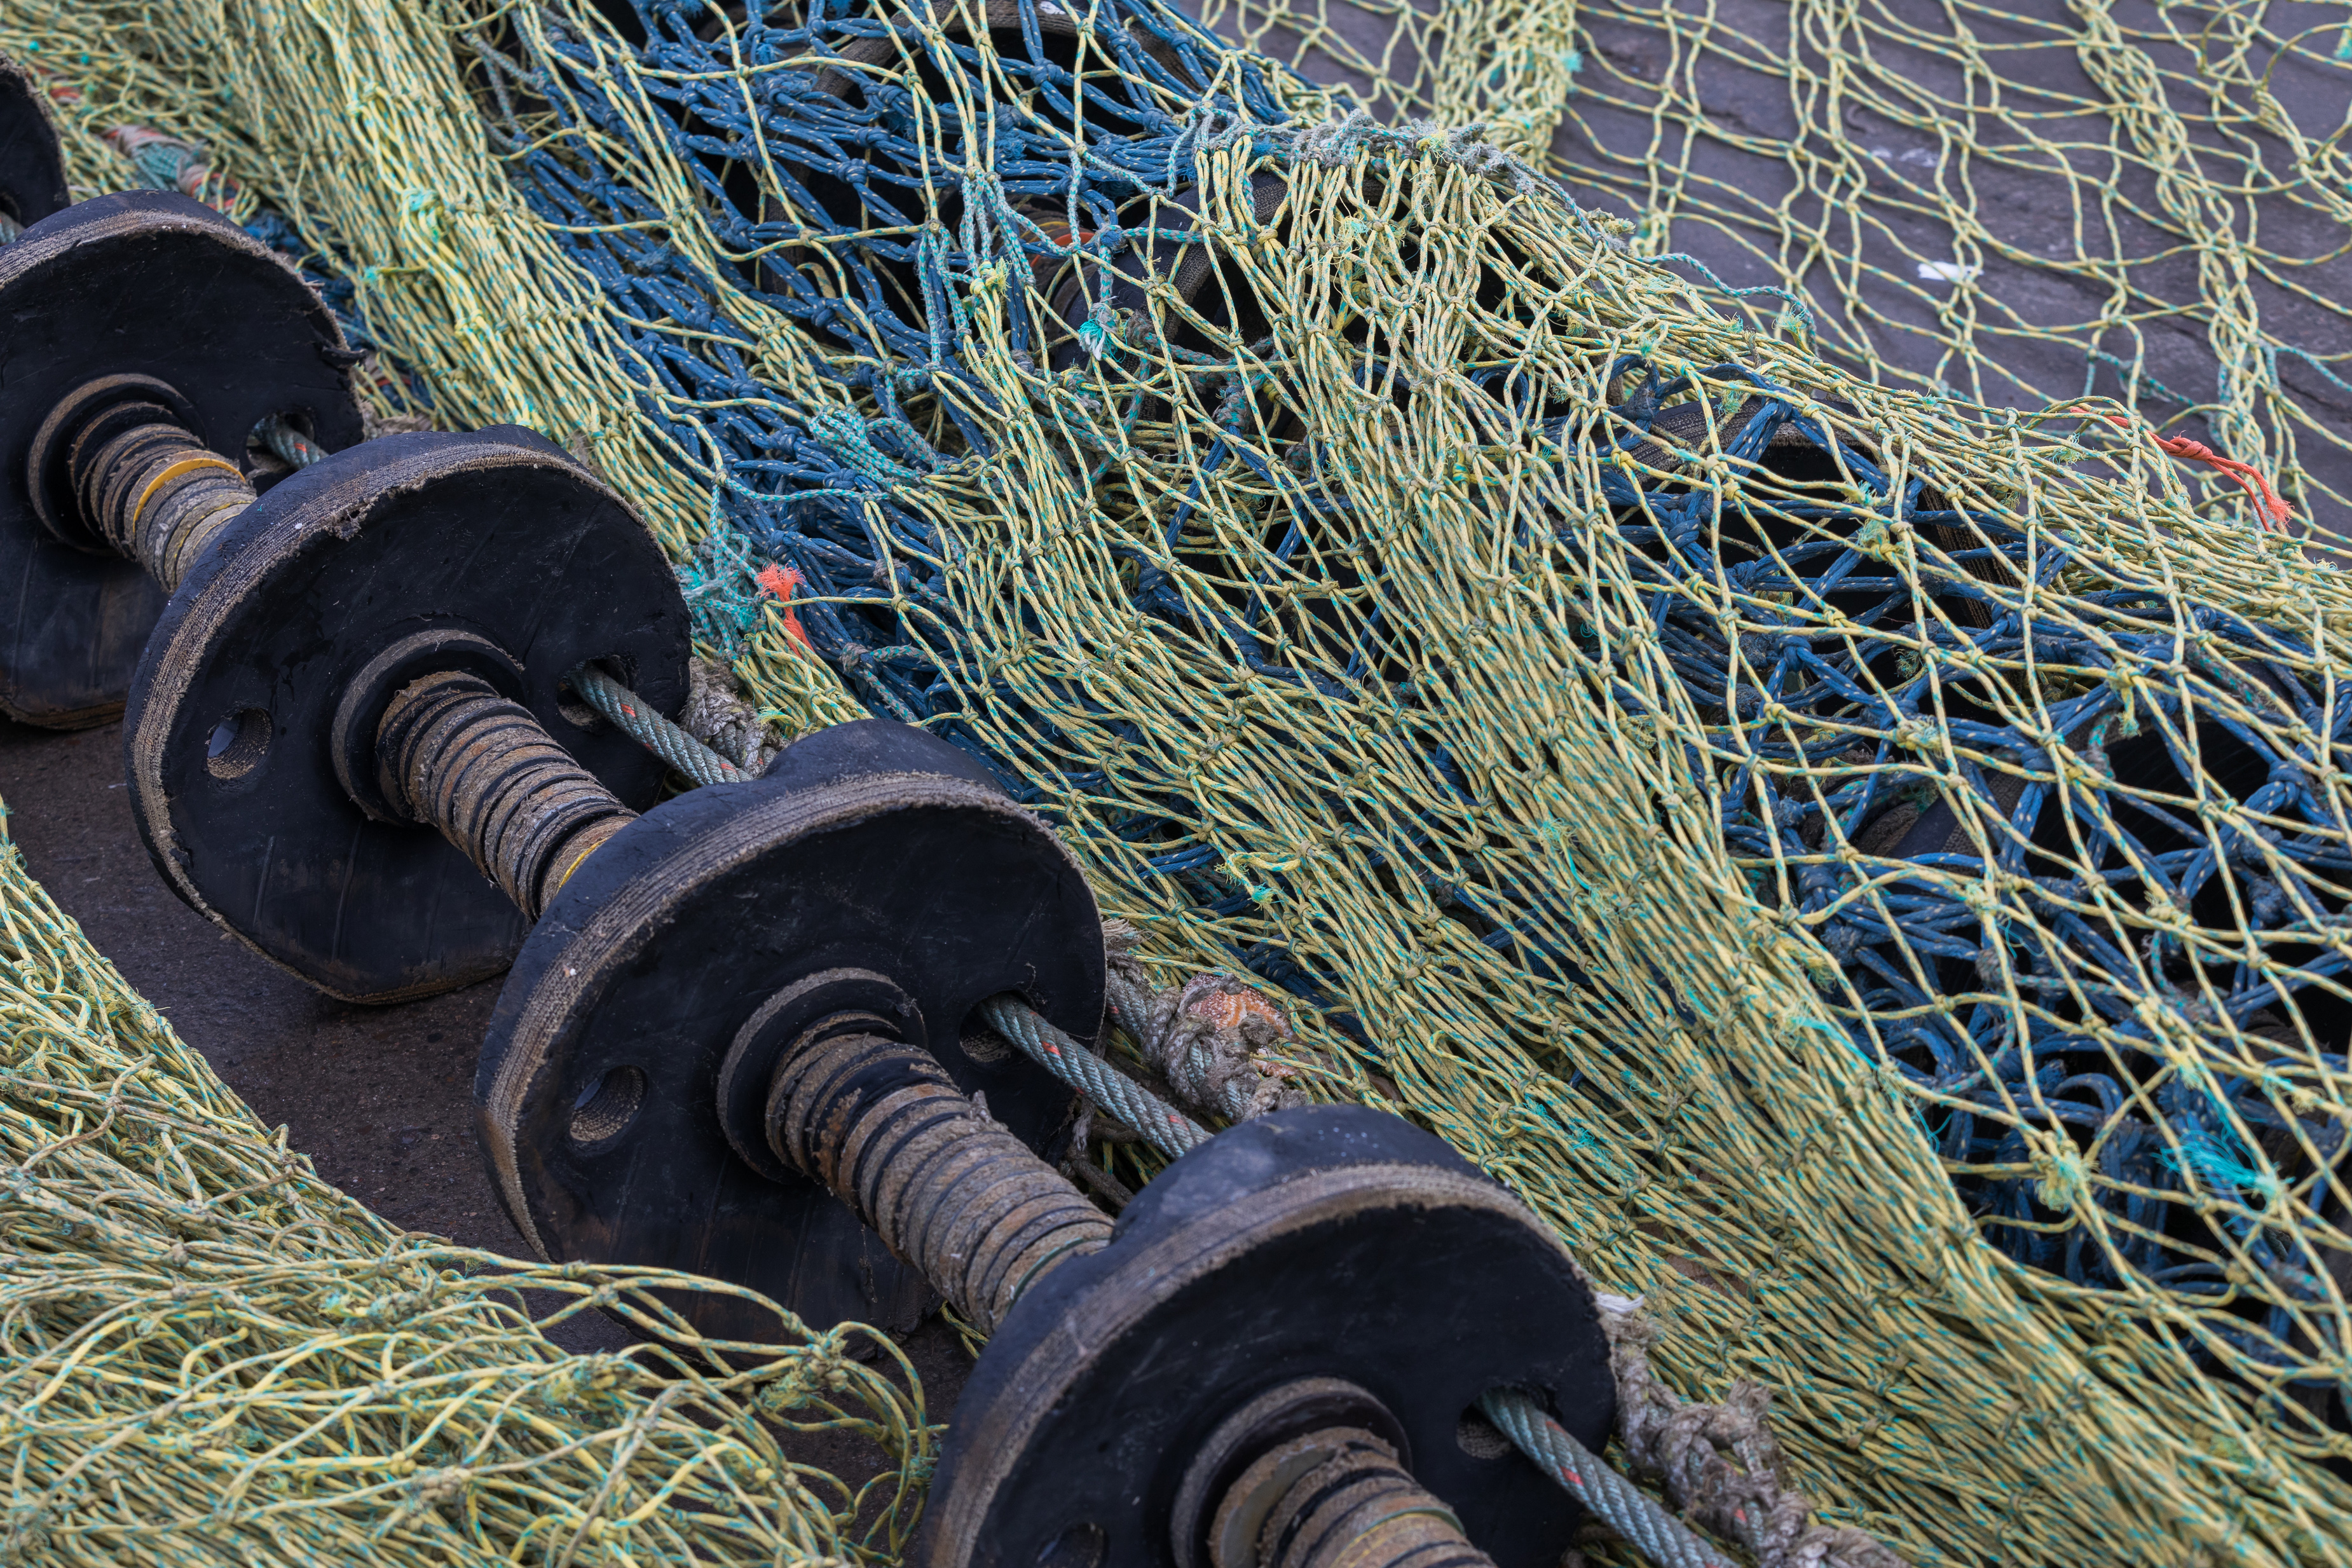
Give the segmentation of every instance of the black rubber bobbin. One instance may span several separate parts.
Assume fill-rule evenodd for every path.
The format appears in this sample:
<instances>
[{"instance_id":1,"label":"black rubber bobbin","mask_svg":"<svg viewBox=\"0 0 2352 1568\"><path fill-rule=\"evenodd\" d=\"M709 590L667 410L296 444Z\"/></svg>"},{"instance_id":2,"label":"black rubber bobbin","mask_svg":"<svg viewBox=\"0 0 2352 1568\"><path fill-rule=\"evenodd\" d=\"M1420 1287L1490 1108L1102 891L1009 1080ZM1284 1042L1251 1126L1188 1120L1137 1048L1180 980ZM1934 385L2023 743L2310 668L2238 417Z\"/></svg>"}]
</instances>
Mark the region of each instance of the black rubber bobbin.
<instances>
[{"instance_id":1,"label":"black rubber bobbin","mask_svg":"<svg viewBox=\"0 0 2352 1568\"><path fill-rule=\"evenodd\" d=\"M0 711L26 722L66 728L104 721L123 706L131 673L173 581L216 540L245 501L248 438L264 417L282 417L330 452L357 442L362 426L348 379L354 355L327 308L289 267L219 214L174 193L138 193L98 198L47 215L0 250L0 319L5 319L6 353L0 356L0 580L10 584L0 620ZM172 455L147 440L117 451L132 471L97 463L98 450L139 427L180 434L185 448ZM84 497L100 494L120 503L110 521L85 511ZM76 485L76 446L85 433L81 480Z\"/></svg>"},{"instance_id":2,"label":"black rubber bobbin","mask_svg":"<svg viewBox=\"0 0 2352 1568\"><path fill-rule=\"evenodd\" d=\"M133 685L128 734L135 812L158 864L192 904L310 982L357 999L383 1000L455 984L502 964L538 914L484 1057L485 1141L518 1223L548 1256L680 1265L752 1284L810 1321L913 1321L928 1291L840 1203L769 1159L755 1166L731 1143L718 1089L725 1060L758 1061L768 1030L797 1030L800 1006L866 1001L875 1026L902 1030L995 1097L997 1113L1034 1148L1064 1124L1069 1094L1027 1061L965 1059L957 1041L979 1001L1016 990L1074 1033L1098 1028L1104 990L1100 924L1082 879L1048 834L956 749L902 726L853 725L795 745L759 781L701 790L646 813L661 766L630 737L566 705L564 677L594 660L662 712L684 698L688 612L659 548L614 495L549 443L517 430L387 438L316 464L249 503L194 565L159 624ZM776 1321L730 1298L704 1298L705 1329L731 1338L777 1331ZM100 445L145 441L139 414ZM99 486L101 510L122 511L118 487Z\"/></svg>"},{"instance_id":3,"label":"black rubber bobbin","mask_svg":"<svg viewBox=\"0 0 2352 1568\"><path fill-rule=\"evenodd\" d=\"M563 681L583 664L598 660L663 713L683 703L688 655L687 611L660 548L618 497L542 437L506 426L467 435L409 434L380 439L297 473L245 507L192 569L150 641L134 684L126 734L134 816L158 868L189 904L310 983L346 999L390 1002L494 975L510 961L544 891L541 867L509 875L543 817L551 783L568 831L652 804L664 768L633 739L568 704ZM443 701L412 703L400 716L399 802L386 799L383 736L396 704L422 681ZM428 811L407 797L421 785L436 793Z\"/></svg>"},{"instance_id":4,"label":"black rubber bobbin","mask_svg":"<svg viewBox=\"0 0 2352 1568\"><path fill-rule=\"evenodd\" d=\"M19 229L27 228L68 206L69 201L61 148L45 93L28 69L0 57L0 215Z\"/></svg>"},{"instance_id":5,"label":"black rubber bobbin","mask_svg":"<svg viewBox=\"0 0 2352 1568\"><path fill-rule=\"evenodd\" d=\"M1345 1501L1337 1484L1423 1489L1499 1568L1551 1568L1572 1541L1581 1510L1475 1414L1480 1397L1504 1386L1531 1395L1588 1448L1604 1446L1614 1419L1614 1385L1595 1301L1558 1240L1521 1204L1429 1134L1360 1106L1321 1106L1245 1121L1177 1161L1121 1213L1107 1247L1066 1258L1029 1286L1000 1324L962 1394L909 1562L924 1568L1032 1568L1032 1564L1219 1568L1327 1562L1323 1546L1381 1515L1316 1511ZM1269 1456L1300 1441L1323 1457L1289 1473L1257 1469ZM1346 1446L1356 1458L1297 1496L1292 1489ZM1269 1542L1262 1528L1290 1504L1302 1531ZM1461 1562L1441 1533L1399 1548ZM1256 1540L1273 1554L1236 1559L1231 1548Z\"/></svg>"},{"instance_id":6,"label":"black rubber bobbin","mask_svg":"<svg viewBox=\"0 0 2352 1568\"><path fill-rule=\"evenodd\" d=\"M1167 1563L1171 1568L1477 1568L1483 1546L1510 1568L1557 1561L1577 1518L1576 1505L1477 1415L1480 1399L1505 1385L1535 1395L1591 1444L1606 1440L1615 1389L1591 1295L1557 1239L1517 1201L1425 1132L1357 1106L1321 1106L1244 1124L1176 1162L1114 1226L1067 1180L979 1110L926 1052L870 1030L871 1012L846 1012L811 1022L773 1062L765 1118L773 1153L845 1202L992 1340L959 1410L915 1560L938 1567Z\"/></svg>"},{"instance_id":7,"label":"black rubber bobbin","mask_svg":"<svg viewBox=\"0 0 2352 1568\"><path fill-rule=\"evenodd\" d=\"M1033 1291L1106 1250L1114 1227L1074 1186L972 1104L924 1051L824 1019L787 1050L774 1070L767 1119L775 1153L832 1190L929 1279L982 1333L996 1333ZM1153 1460L1178 1480L1158 1541L1121 1533L1128 1551L1113 1556L1111 1530L1097 1517L1055 1522L1032 1556L1000 1556L978 1540L950 1547L946 1559L1073 1564L1173 1558L1180 1568L1491 1568L1452 1509L1410 1470L1411 1434L1377 1395L1342 1377L1298 1376L1239 1401L1215 1380L1171 1395L1196 1417L1192 1448ZM1238 1274L1281 1272L1302 1214L1330 1206L1330 1193L1308 1181L1264 1207L1255 1235L1247 1222L1210 1238L1211 1252L1165 1274L1170 1259L1155 1259L1137 1274L1088 1286L1135 1293L1118 1306L1129 1312L1175 1283L1250 1298L1261 1292ZM1343 1212L1359 1224L1385 1208L1393 1242L1399 1211L1446 1197L1447 1180L1422 1166L1372 1169ZM1060 1507L1065 1483L1052 1458L1118 1467L1097 1427L1093 1455L1033 1455L1000 1472L1013 1514ZM1127 1339L1086 1349L1130 1365L1197 1354L1199 1345ZM1293 1369L1250 1348L1247 1329L1231 1355L1274 1377ZM1560 1254L1522 1210L1522 1228L1537 1239L1511 1261ZM1291 1276L1297 1308L1313 1311L1324 1291ZM1294 1120L1343 1124L1364 1113L1328 1108ZM1502 1206L1482 1192L1475 1205L1491 1215ZM1130 1457L1127 1483L1151 1467ZM1200 1435L1201 1414L1223 1418ZM1356 1283L1342 1273L1328 1282L1342 1291ZM1361 1359L1375 1345L1340 1350Z\"/></svg>"},{"instance_id":8,"label":"black rubber bobbin","mask_svg":"<svg viewBox=\"0 0 2352 1568\"><path fill-rule=\"evenodd\" d=\"M760 779L693 791L625 824L568 873L518 959L492 1021L476 1082L479 1128L495 1182L524 1237L541 1256L678 1268L751 1286L812 1322L911 1327L934 1298L931 1287L828 1190L769 1145L765 1118L777 1068L796 1044L861 1033L898 1051L895 1087L964 1107L961 1094L983 1093L1003 1160L1046 1147L1067 1122L1071 1094L1035 1064L969 1028L982 1002L1011 991L1081 1040L1099 1030L1105 993L1101 921L1086 881L1047 829L1008 800L983 767L954 747L909 727L868 720L814 733L785 748ZM704 1333L736 1337L773 1332L773 1320L730 1297L703 1294L678 1302Z\"/></svg>"}]
</instances>

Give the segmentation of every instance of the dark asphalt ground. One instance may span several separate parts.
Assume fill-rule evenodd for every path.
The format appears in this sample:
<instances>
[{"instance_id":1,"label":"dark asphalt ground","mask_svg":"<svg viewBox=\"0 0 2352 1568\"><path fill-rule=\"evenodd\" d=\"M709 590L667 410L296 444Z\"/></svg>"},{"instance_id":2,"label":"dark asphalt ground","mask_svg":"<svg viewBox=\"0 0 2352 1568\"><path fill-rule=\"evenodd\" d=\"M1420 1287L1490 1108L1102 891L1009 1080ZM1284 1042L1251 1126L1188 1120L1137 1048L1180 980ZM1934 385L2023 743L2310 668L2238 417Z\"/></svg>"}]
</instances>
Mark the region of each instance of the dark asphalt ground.
<instances>
[{"instance_id":1,"label":"dark asphalt ground","mask_svg":"<svg viewBox=\"0 0 2352 1568\"><path fill-rule=\"evenodd\" d=\"M311 1155L318 1172L396 1224L517 1257L528 1255L490 1185L472 1132L471 1086L477 1052L499 989L496 980L419 1002L383 1008L358 1007L327 998L270 965L183 904L149 864L128 808L121 726L63 734L0 722L0 798L8 807L7 830L34 873L95 945L268 1125L286 1124L291 1146ZM950 1408L971 1364L953 1334L934 1318L906 1342L935 1418ZM616 1323L583 1313L551 1335L573 1351L617 1350L629 1342ZM849 1478L865 1474L877 1455L805 1440L795 1455Z\"/></svg>"}]
</instances>

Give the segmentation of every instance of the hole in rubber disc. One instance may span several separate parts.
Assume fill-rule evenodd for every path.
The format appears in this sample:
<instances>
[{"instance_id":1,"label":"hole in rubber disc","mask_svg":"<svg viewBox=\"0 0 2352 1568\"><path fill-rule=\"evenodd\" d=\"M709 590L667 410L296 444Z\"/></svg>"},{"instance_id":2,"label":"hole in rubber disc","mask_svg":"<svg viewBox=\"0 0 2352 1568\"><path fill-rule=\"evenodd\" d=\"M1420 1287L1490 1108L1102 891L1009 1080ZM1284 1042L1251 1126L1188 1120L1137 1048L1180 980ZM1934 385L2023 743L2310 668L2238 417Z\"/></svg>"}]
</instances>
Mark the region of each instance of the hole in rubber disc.
<instances>
[{"instance_id":1,"label":"hole in rubber disc","mask_svg":"<svg viewBox=\"0 0 2352 1568\"><path fill-rule=\"evenodd\" d=\"M206 770L216 779L227 781L242 778L261 761L268 747L271 727L268 715L261 709L246 709L224 720L213 729L207 742Z\"/></svg>"},{"instance_id":2,"label":"hole in rubber disc","mask_svg":"<svg viewBox=\"0 0 2352 1568\"><path fill-rule=\"evenodd\" d=\"M1465 1407L1457 1422L1454 1440L1464 1453L1476 1459L1486 1460L1500 1458L1514 1451L1512 1441L1475 1406Z\"/></svg>"},{"instance_id":3,"label":"hole in rubber disc","mask_svg":"<svg viewBox=\"0 0 2352 1568\"><path fill-rule=\"evenodd\" d=\"M1108 1557L1108 1538L1103 1529L1090 1521L1069 1526L1054 1538L1039 1552L1035 1560L1036 1568L1098 1568Z\"/></svg>"},{"instance_id":4,"label":"hole in rubber disc","mask_svg":"<svg viewBox=\"0 0 2352 1568\"><path fill-rule=\"evenodd\" d=\"M576 1099L568 1131L572 1143L584 1147L607 1144L629 1128L643 1103L647 1081L645 1072L633 1066L613 1067L582 1091Z\"/></svg>"},{"instance_id":5,"label":"hole in rubber disc","mask_svg":"<svg viewBox=\"0 0 2352 1568\"><path fill-rule=\"evenodd\" d=\"M306 465L289 457L281 446L298 444L322 456L312 435L310 416L306 413L290 412L266 416L253 426L247 435L243 465L248 476L259 478L282 478ZM289 433L295 440L294 444L284 441Z\"/></svg>"},{"instance_id":6,"label":"hole in rubber disc","mask_svg":"<svg viewBox=\"0 0 2352 1568\"><path fill-rule=\"evenodd\" d=\"M587 733L597 733L608 728L607 721L579 695L567 677L559 685L557 697L558 715L567 723ZM625 688L634 689L633 672L629 662L615 655L587 661Z\"/></svg>"},{"instance_id":7,"label":"hole in rubber disc","mask_svg":"<svg viewBox=\"0 0 2352 1568\"><path fill-rule=\"evenodd\" d=\"M983 1027L971 1029L961 1036L959 1042L965 1055L973 1062L991 1066L1007 1060L1013 1051L1012 1044L995 1030Z\"/></svg>"}]
</instances>

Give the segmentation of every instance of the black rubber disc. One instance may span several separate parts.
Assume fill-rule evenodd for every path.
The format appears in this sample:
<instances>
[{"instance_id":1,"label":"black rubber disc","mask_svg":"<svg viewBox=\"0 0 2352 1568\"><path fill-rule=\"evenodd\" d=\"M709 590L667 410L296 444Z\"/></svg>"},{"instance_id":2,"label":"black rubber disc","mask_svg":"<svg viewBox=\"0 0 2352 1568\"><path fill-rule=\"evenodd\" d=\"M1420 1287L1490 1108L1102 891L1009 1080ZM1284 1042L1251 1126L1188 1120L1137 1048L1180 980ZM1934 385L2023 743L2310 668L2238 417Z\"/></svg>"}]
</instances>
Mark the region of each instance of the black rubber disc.
<instances>
[{"instance_id":1,"label":"black rubber disc","mask_svg":"<svg viewBox=\"0 0 2352 1568\"><path fill-rule=\"evenodd\" d=\"M893 722L864 721L815 733L786 748L760 779L682 795L625 828L581 865L551 904L509 975L484 1047L476 1084L478 1126L492 1176L521 1232L542 1257L689 1270L762 1291L818 1328L845 1320L911 1327L932 1298L928 1287L820 1186L738 1151L718 1113L722 1071L739 1035L773 997L802 994L811 977L860 974L892 984L912 1005L891 1021L902 1038L923 1041L966 1090L984 1092L989 1113L1036 1148L1062 1127L1070 1093L1009 1046L966 1052L961 1037L976 1004L1009 989L1081 1040L1094 1038L1103 1015L1104 958L1098 913L1086 882L1049 831L1009 801L979 764L944 741ZM744 1339L772 1335L773 1317L707 1295L686 1302L703 1333Z\"/></svg>"},{"instance_id":2,"label":"black rubber disc","mask_svg":"<svg viewBox=\"0 0 2352 1568\"><path fill-rule=\"evenodd\" d=\"M29 472L37 434L59 399L100 378L138 375L163 382L177 392L197 436L215 451L242 464L252 428L268 414L287 414L329 451L360 440L360 418L348 384L351 354L331 315L292 270L226 218L178 193L137 193L96 198L47 218L0 251L0 711L24 722L61 728L103 722L122 709L131 672L164 599L139 565L110 554L93 539L68 545L39 517L34 487L56 479Z\"/></svg>"},{"instance_id":3,"label":"black rubber disc","mask_svg":"<svg viewBox=\"0 0 2352 1568\"><path fill-rule=\"evenodd\" d=\"M277 963L340 998L381 1003L429 994L496 974L509 964L525 934L522 915L434 828L370 818L337 775L331 730L341 699L394 644L445 633L451 659L499 681L625 802L641 810L657 795L663 766L634 741L562 698L562 681L584 661L599 659L663 713L676 713L688 691L688 617L671 569L650 534L618 497L546 440L510 425L466 435L392 435L338 455L282 481L250 507L183 585L159 622L133 682L125 736L134 815L154 862L183 898ZM504 651L512 664L476 658L484 643Z\"/></svg>"},{"instance_id":4,"label":"black rubber disc","mask_svg":"<svg viewBox=\"0 0 2352 1568\"><path fill-rule=\"evenodd\" d=\"M1317 1106L1245 1121L1174 1163L1123 1212L1108 1249L1056 1270L1015 1306L986 1349L959 1402L910 1563L926 1568L1017 1568L1083 1559L1129 1568L1174 1564L1172 1516L1188 1467L1227 1417L1274 1388L1303 1379L1338 1379L1372 1394L1398 1423L1412 1476L1455 1511L1471 1541L1502 1568L1555 1568L1581 1513L1555 1481L1466 1416L1486 1391L1510 1385L1536 1395L1588 1448L1601 1449L1614 1423L1614 1385L1596 1306L1565 1251L1522 1205L1434 1137L1395 1117L1354 1106Z\"/></svg>"},{"instance_id":5,"label":"black rubber disc","mask_svg":"<svg viewBox=\"0 0 2352 1568\"><path fill-rule=\"evenodd\" d=\"M6 58L0 58L0 213L25 228L68 206L69 199L58 137L42 89L27 70Z\"/></svg>"}]
</instances>

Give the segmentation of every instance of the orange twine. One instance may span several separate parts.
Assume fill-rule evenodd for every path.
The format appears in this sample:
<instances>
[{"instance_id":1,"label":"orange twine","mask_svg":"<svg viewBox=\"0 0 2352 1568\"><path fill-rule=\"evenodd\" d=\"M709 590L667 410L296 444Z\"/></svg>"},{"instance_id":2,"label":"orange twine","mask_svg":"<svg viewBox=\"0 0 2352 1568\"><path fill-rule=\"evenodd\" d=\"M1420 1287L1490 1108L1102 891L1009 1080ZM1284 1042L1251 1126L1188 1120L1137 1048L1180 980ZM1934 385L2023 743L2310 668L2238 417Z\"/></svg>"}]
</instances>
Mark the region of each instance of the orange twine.
<instances>
[{"instance_id":1,"label":"orange twine","mask_svg":"<svg viewBox=\"0 0 2352 1568\"><path fill-rule=\"evenodd\" d=\"M814 652L813 646L791 602L793 595L802 582L796 570L781 563L771 563L755 574L755 581L767 594L785 603L783 618L786 631L804 647Z\"/></svg>"},{"instance_id":2,"label":"orange twine","mask_svg":"<svg viewBox=\"0 0 2352 1568\"><path fill-rule=\"evenodd\" d=\"M2206 465L2234 478L2255 502L2262 520L2267 527L2282 527L2293 518L2294 513L2263 474L2250 464L2220 455L2192 438L2161 436L2149 430L2149 438L2158 448L2171 456ZM2131 430L2132 423L2122 415L2109 413L2101 416L2119 429Z\"/></svg>"}]
</instances>

